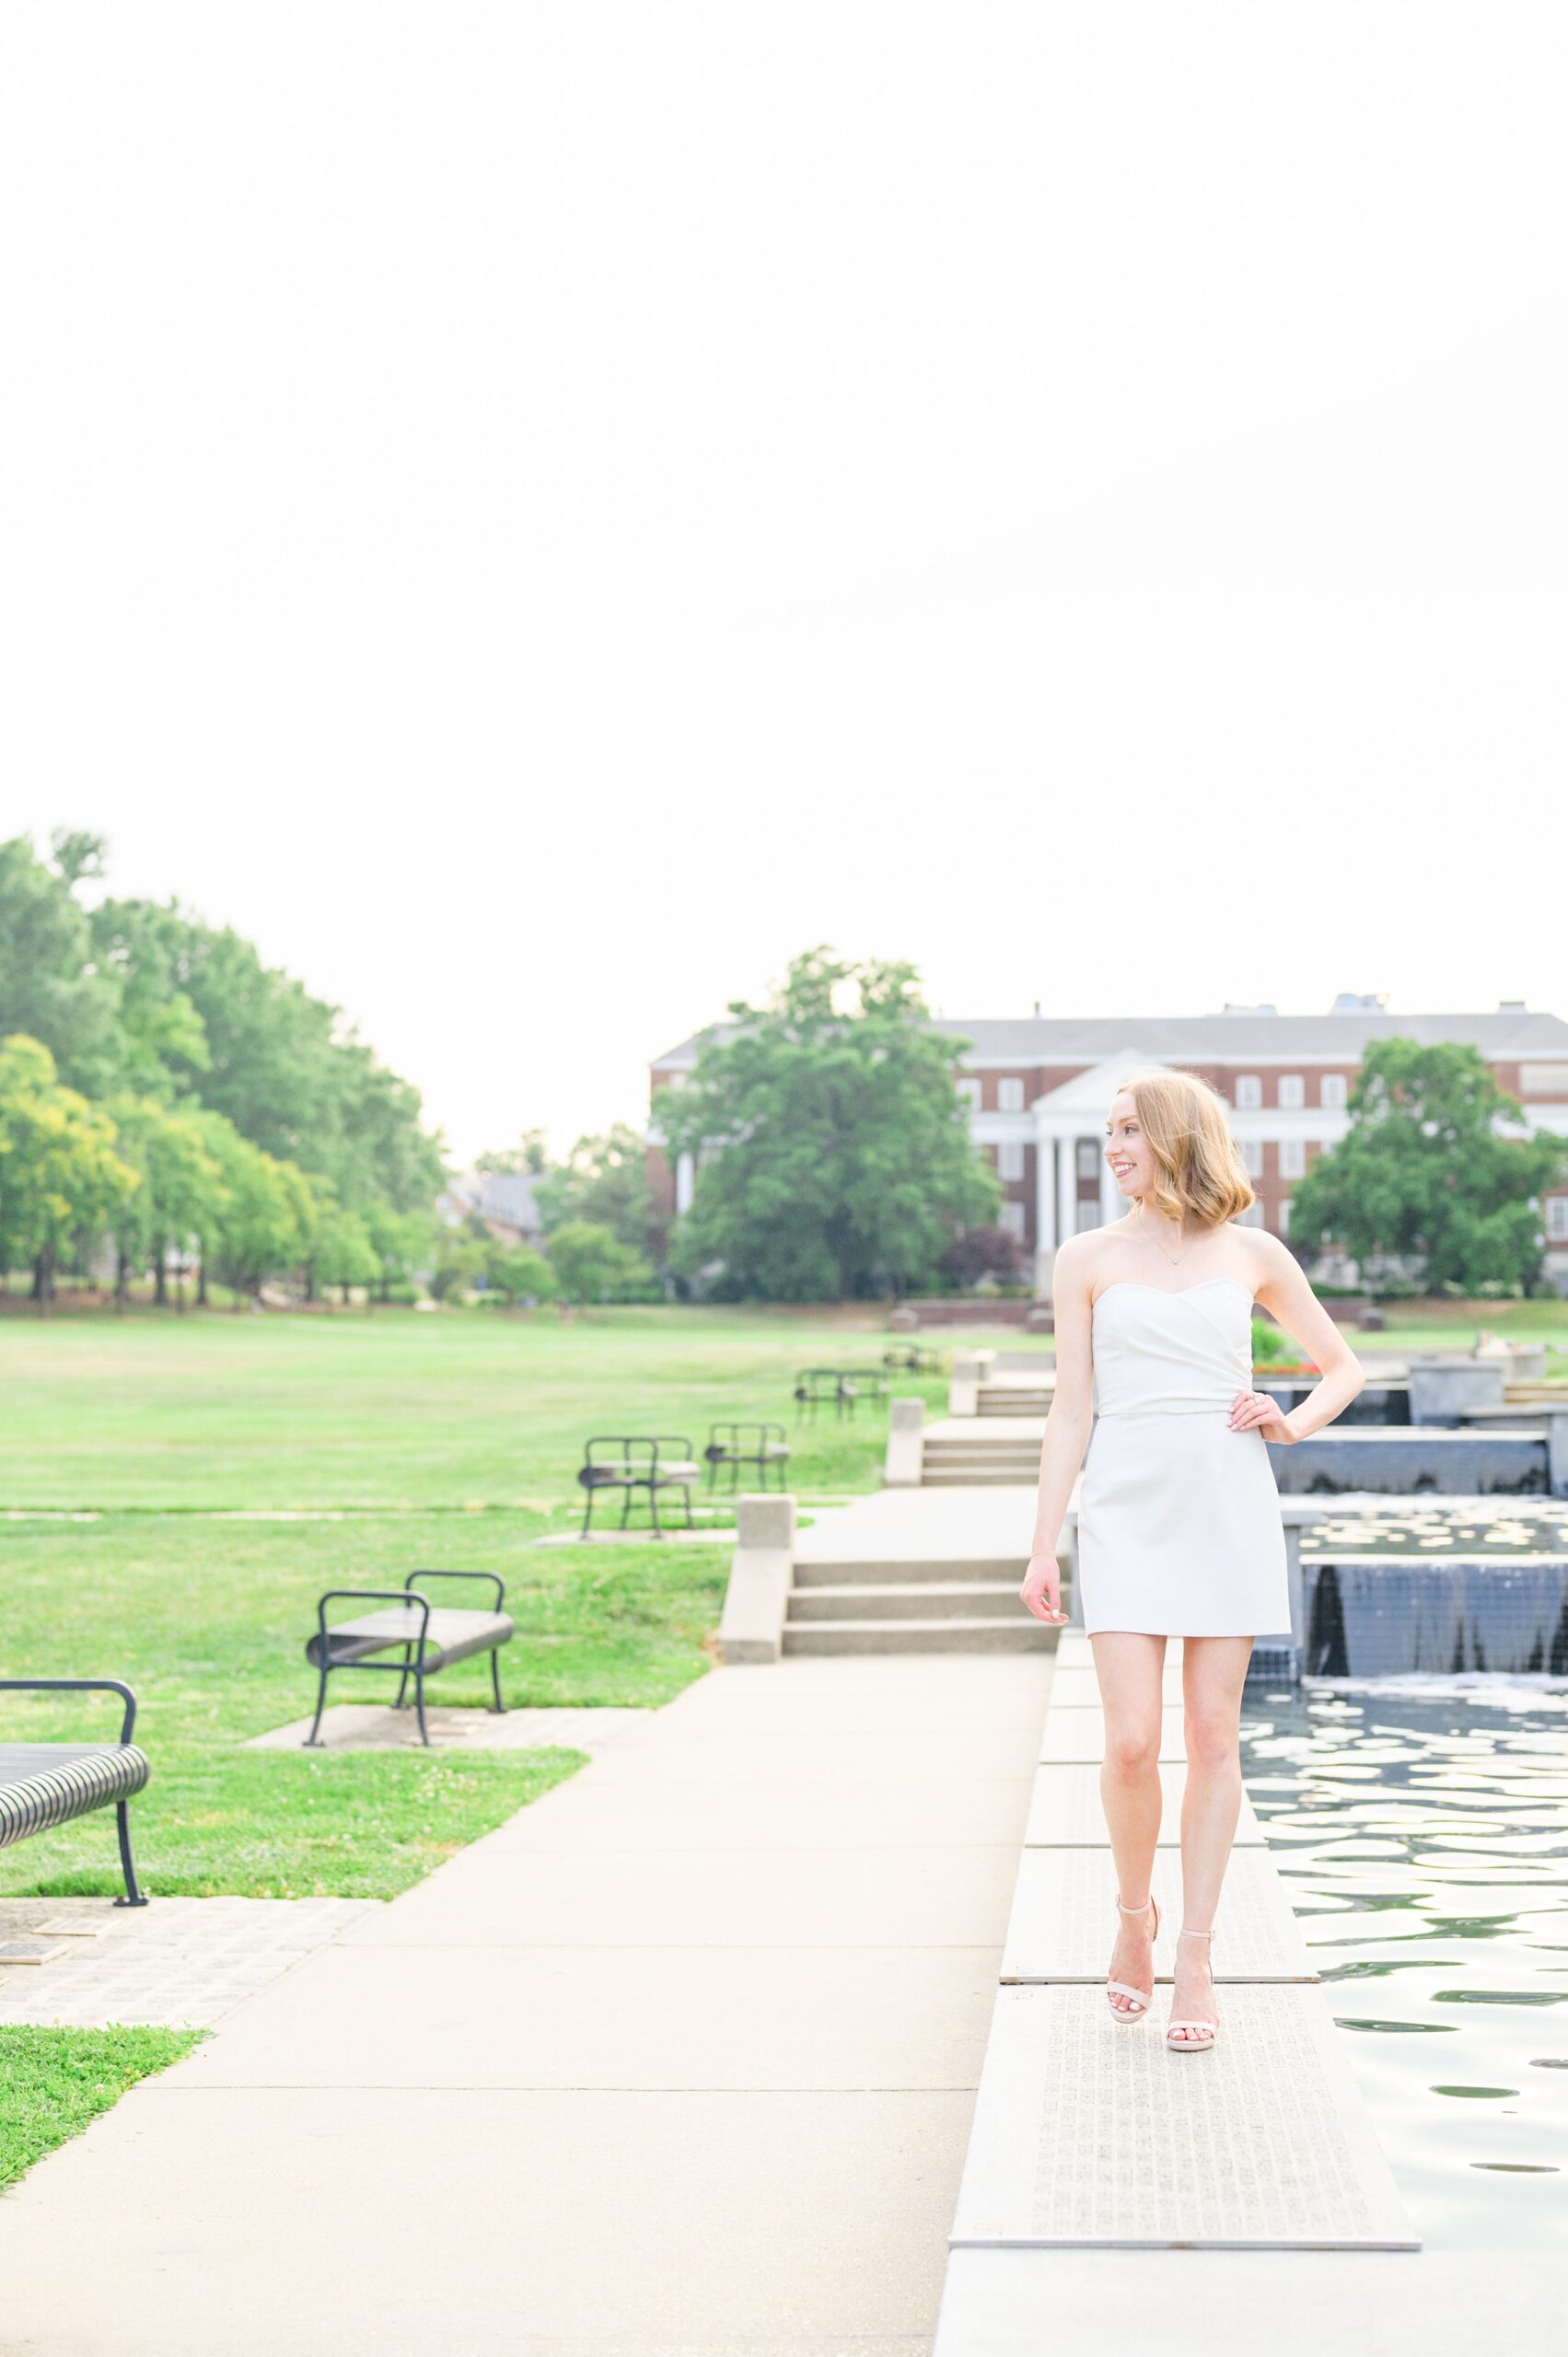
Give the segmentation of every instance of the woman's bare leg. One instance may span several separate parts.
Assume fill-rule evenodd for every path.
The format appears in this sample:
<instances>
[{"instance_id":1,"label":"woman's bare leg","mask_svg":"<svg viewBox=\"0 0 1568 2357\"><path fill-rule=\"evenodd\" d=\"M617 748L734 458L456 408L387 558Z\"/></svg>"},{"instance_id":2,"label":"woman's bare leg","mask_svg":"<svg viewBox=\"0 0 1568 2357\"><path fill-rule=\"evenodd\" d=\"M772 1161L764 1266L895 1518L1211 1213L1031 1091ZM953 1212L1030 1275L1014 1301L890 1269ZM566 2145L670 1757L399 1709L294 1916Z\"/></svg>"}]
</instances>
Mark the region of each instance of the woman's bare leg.
<instances>
[{"instance_id":1,"label":"woman's bare leg","mask_svg":"<svg viewBox=\"0 0 1568 2357\"><path fill-rule=\"evenodd\" d=\"M1161 1792L1157 1767L1161 1724L1161 1696L1166 1641L1163 1635L1129 1631L1104 1631L1091 1637L1104 1713L1105 1751L1100 1772L1100 1791L1118 1879L1118 1895L1126 1907L1138 1908L1147 1899L1161 1817ZM1152 1987L1151 1953L1154 1910L1138 1916L1122 1915L1108 1977L1139 1987ZM1138 2011L1114 1991L1109 2001L1118 2012Z\"/></svg>"},{"instance_id":2,"label":"woman's bare leg","mask_svg":"<svg viewBox=\"0 0 1568 2357\"><path fill-rule=\"evenodd\" d=\"M1238 1819L1243 1789L1239 1759L1239 1719L1243 1687L1253 1640L1246 1636L1187 1637L1183 1646L1183 1689L1187 1770L1181 1824L1184 1925L1212 1931ZM1176 2018L1219 2019L1213 1997L1209 1941L1178 1938L1171 2013Z\"/></svg>"}]
</instances>

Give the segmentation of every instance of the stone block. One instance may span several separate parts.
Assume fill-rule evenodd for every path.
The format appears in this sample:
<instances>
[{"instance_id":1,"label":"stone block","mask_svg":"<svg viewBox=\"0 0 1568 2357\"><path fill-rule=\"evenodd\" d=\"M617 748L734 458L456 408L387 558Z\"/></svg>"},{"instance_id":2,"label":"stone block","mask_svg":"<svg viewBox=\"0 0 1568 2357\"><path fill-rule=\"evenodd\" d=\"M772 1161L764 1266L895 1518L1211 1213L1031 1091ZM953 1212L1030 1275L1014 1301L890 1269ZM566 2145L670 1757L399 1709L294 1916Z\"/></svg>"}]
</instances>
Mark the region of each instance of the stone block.
<instances>
[{"instance_id":1,"label":"stone block","mask_svg":"<svg viewBox=\"0 0 1568 2357\"><path fill-rule=\"evenodd\" d=\"M797 1503L792 1494L742 1495L737 1502L738 1545L733 1555L719 1631L719 1652L727 1665L778 1661L793 1573Z\"/></svg>"},{"instance_id":2,"label":"stone block","mask_svg":"<svg viewBox=\"0 0 1568 2357\"><path fill-rule=\"evenodd\" d=\"M889 1403L889 1429L885 1458L884 1481L889 1487L919 1487L922 1481L923 1464L923 1431L924 1401L919 1397L894 1398Z\"/></svg>"},{"instance_id":3,"label":"stone block","mask_svg":"<svg viewBox=\"0 0 1568 2357\"><path fill-rule=\"evenodd\" d=\"M1504 1405L1508 1363L1502 1359L1448 1359L1435 1357L1411 1359L1409 1376L1411 1422L1417 1426L1456 1425L1466 1409Z\"/></svg>"}]
</instances>

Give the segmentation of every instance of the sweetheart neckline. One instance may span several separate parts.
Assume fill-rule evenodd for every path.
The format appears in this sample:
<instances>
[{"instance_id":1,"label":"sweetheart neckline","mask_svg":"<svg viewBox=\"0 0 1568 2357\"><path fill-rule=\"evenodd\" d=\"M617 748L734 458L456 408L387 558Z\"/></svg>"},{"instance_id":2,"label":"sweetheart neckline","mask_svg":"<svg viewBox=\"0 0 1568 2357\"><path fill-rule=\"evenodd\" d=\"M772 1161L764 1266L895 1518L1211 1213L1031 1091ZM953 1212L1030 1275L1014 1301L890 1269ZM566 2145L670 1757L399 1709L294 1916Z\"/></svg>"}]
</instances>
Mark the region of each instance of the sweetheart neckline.
<instances>
[{"instance_id":1,"label":"sweetheart neckline","mask_svg":"<svg viewBox=\"0 0 1568 2357\"><path fill-rule=\"evenodd\" d=\"M1110 1291L1128 1288L1148 1291L1166 1297L1177 1298L1214 1284L1229 1283L1238 1285L1255 1305L1256 1298L1243 1281L1234 1277L1217 1277L1210 1280L1202 1280L1182 1288L1166 1288L1133 1280L1118 1280L1103 1289L1091 1305L1091 1313Z\"/></svg>"}]
</instances>

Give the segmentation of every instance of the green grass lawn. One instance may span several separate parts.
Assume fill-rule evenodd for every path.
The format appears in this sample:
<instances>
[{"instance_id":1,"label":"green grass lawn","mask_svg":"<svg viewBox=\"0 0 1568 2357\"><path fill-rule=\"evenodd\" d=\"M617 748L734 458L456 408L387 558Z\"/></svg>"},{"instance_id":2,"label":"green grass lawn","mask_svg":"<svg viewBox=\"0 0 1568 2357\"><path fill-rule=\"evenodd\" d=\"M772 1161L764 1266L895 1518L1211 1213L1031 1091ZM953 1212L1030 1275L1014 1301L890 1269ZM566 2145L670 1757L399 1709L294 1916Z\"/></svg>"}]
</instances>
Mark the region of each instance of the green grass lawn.
<instances>
[{"instance_id":1,"label":"green grass lawn","mask_svg":"<svg viewBox=\"0 0 1568 2357\"><path fill-rule=\"evenodd\" d=\"M60 1315L40 1320L14 1302L0 1321L0 1493L10 1507L506 1507L547 1514L582 1504L575 1479L586 1434L623 1430L682 1433L700 1448L714 1419L764 1418L786 1422L796 1451L788 1479L803 1496L874 1487L886 1434L886 1411L862 1400L853 1421L795 1424L791 1394L796 1370L814 1364L878 1364L889 1339L878 1309L847 1313L634 1307L598 1310L563 1324L553 1312L377 1313ZM896 1388L943 1403L946 1385L934 1378L898 1377Z\"/></svg>"},{"instance_id":2,"label":"green grass lawn","mask_svg":"<svg viewBox=\"0 0 1568 2357\"><path fill-rule=\"evenodd\" d=\"M706 1670L729 1562L725 1544L534 1548L537 1517L499 1514L294 1522L226 1522L198 1515L109 1515L87 1522L12 1521L4 1530L7 1674L120 1676L134 1688L141 1706L135 1734L153 1764L152 1782L133 1805L139 1868L152 1894L389 1897L585 1762L581 1751L328 1753L246 1750L245 1740L309 1712L316 1680L302 1653L319 1594L331 1585L396 1585L417 1564L499 1571L518 1633L501 1657L507 1704L658 1704ZM113 1817L101 1811L0 1852L0 1894L72 1895L117 1889ZM115 1698L0 1696L0 1724L15 1740L50 1740L119 1725ZM447 1672L429 1689L432 1700L483 1705L489 1668L483 1660ZM363 1675L339 1677L331 1691L341 1701L390 1701L394 1681Z\"/></svg>"},{"instance_id":3,"label":"green grass lawn","mask_svg":"<svg viewBox=\"0 0 1568 2357\"><path fill-rule=\"evenodd\" d=\"M89 2124L139 2080L168 2068L200 2040L204 2032L146 2027L86 2029L0 2026L0 2189L18 2178L41 2156Z\"/></svg>"},{"instance_id":4,"label":"green grass lawn","mask_svg":"<svg viewBox=\"0 0 1568 2357\"><path fill-rule=\"evenodd\" d=\"M315 1679L302 1654L319 1593L333 1585L396 1586L417 1565L498 1570L519 1632L501 1659L509 1704L658 1705L710 1667L730 1552L723 1541L540 1548L532 1540L581 1514L575 1476L587 1432L647 1429L686 1433L699 1447L716 1416L766 1416L787 1423L796 1452L788 1474L796 1493L826 1497L875 1488L888 1429L886 1406L862 1399L853 1422L795 1424L790 1389L801 1366L877 1363L887 1337L869 1311L849 1316L615 1309L563 1324L556 1316L418 1315L5 1317L0 1322L0 1541L8 1675L121 1676L135 1688L153 1782L133 1807L141 1874L153 1895L390 1896L585 1763L578 1750L368 1754L248 1751L247 1739L309 1712ZM101 1812L0 1853L0 1894L73 1895L117 1888L112 1817ZM17 1739L56 1739L117 1724L112 1699L0 1697L0 1728ZM482 1661L433 1685L432 1700L482 1705L489 1674ZM334 1700L390 1700L390 1679L339 1678ZM944 1384L899 1381L939 1403Z\"/></svg>"}]
</instances>

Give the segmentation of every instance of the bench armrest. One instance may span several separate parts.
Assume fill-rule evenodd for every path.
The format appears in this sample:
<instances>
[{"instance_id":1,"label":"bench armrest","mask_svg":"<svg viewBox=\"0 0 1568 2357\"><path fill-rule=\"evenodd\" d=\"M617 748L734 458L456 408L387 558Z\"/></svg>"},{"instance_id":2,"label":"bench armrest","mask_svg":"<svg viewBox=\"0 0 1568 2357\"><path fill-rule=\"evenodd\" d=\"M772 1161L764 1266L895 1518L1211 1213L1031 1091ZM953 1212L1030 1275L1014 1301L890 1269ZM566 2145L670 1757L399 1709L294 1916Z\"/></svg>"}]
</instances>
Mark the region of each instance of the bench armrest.
<instances>
[{"instance_id":1,"label":"bench armrest","mask_svg":"<svg viewBox=\"0 0 1568 2357\"><path fill-rule=\"evenodd\" d=\"M0 1690L113 1692L122 1697L126 1706L119 1742L128 1744L132 1739L137 1707L134 1691L122 1681L111 1679L45 1678L0 1678Z\"/></svg>"},{"instance_id":2,"label":"bench armrest","mask_svg":"<svg viewBox=\"0 0 1568 2357\"><path fill-rule=\"evenodd\" d=\"M406 1588L395 1591L341 1588L326 1592L319 1599L318 1609L319 1625L323 1656L329 1652L327 1642L330 1632L326 1613L328 1604L336 1600L361 1600L383 1602L405 1607L412 1601L418 1601L423 1608L420 1629L418 1633L419 1661L423 1664L431 1610L430 1599L415 1593L412 1596ZM414 1643L414 1638L394 1641Z\"/></svg>"},{"instance_id":3,"label":"bench armrest","mask_svg":"<svg viewBox=\"0 0 1568 2357\"><path fill-rule=\"evenodd\" d=\"M452 1580L482 1579L493 1582L494 1589L494 1608L498 1613L503 1609L505 1601L505 1585L501 1575L487 1570L458 1570L427 1568L410 1573L405 1583L405 1592L415 1592L414 1585L416 1581L436 1577Z\"/></svg>"}]
</instances>

